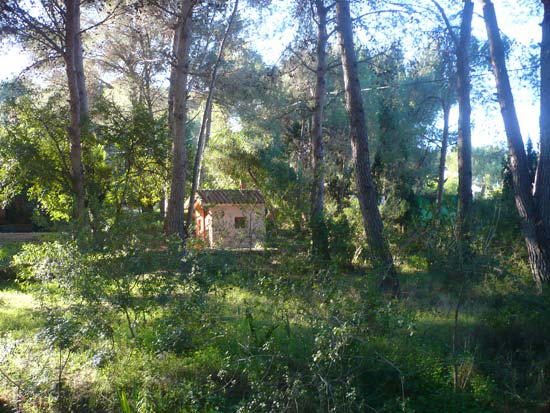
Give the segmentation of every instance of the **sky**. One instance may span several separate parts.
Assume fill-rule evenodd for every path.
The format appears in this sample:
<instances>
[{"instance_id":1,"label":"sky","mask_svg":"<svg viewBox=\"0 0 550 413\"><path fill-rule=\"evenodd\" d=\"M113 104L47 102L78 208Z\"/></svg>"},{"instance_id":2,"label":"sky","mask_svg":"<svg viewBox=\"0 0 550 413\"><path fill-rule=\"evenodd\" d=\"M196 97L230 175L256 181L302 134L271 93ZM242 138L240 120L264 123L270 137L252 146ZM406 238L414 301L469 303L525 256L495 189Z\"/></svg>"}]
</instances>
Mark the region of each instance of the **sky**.
<instances>
[{"instance_id":1,"label":"sky","mask_svg":"<svg viewBox=\"0 0 550 413\"><path fill-rule=\"evenodd\" d=\"M4 41L5 42L0 43L0 80L3 81L18 75L22 70L30 64L31 60L18 46L11 45Z\"/></svg>"},{"instance_id":2,"label":"sky","mask_svg":"<svg viewBox=\"0 0 550 413\"><path fill-rule=\"evenodd\" d=\"M525 6L522 2L534 0L493 0L495 7L501 31L520 45L527 46L540 41L541 32L539 24L541 20L541 16L530 16L526 22L519 19L518 15L525 15ZM506 147L506 137L498 103L480 105L472 101L472 146L498 145L502 147ZM525 142L529 136L535 145L538 141L539 129L539 116L540 110L532 91L525 83L520 83L514 74L519 67L519 62L507 61L510 74L517 112L523 137ZM291 26L279 31L271 29L291 20L282 14L270 17L270 30L255 39L256 48L261 52L267 64L275 64L287 46L291 42L295 28ZM472 35L482 40L486 40L486 31L479 0L475 0L474 16L472 24ZM477 82L486 82L489 87L496 88L492 72L488 71L480 76L472 79L472 83ZM451 112L450 120L452 128L457 128L458 116L458 110L455 106ZM287 2L283 0L274 0L274 3L279 5L281 10L288 10ZM419 4L426 3L427 7L434 8L430 0L418 0ZM367 39L359 34L358 38Z\"/></svg>"},{"instance_id":3,"label":"sky","mask_svg":"<svg viewBox=\"0 0 550 413\"><path fill-rule=\"evenodd\" d=\"M260 25L263 29L253 42L255 47L262 55L267 64L275 64L292 38L295 28L285 23L290 21L284 11L288 12L288 2L284 0L274 0L280 7L281 13L264 16L266 23ZM526 45L538 42L540 38L539 17L535 16L529 18L528 22L517 20L517 14L514 9L522 6L520 0L494 0L497 15L502 32L520 44ZM481 107L472 101L472 142L474 146L493 145L505 146L505 136L499 109L496 103ZM512 76L512 87L516 103L516 107L524 140L530 136L534 143L538 142L539 129L538 125L539 109L531 90ZM0 80L6 80L18 75L21 71L32 63L31 57L15 45L4 42L0 44ZM479 5L477 3L473 23L473 35L481 39L486 39L484 23ZM472 82L490 82L489 86L494 85L494 78L490 72L478 78L474 78ZM455 107L451 114L451 127L456 127L458 112ZM509 69L517 69L517 64L509 60L508 65ZM272 30L276 27L282 27L282 30ZM428 0L419 0L428 3L432 3Z\"/></svg>"},{"instance_id":4,"label":"sky","mask_svg":"<svg viewBox=\"0 0 550 413\"><path fill-rule=\"evenodd\" d=\"M539 43L541 35L540 23L543 19L539 16L532 16L526 21L522 21L517 16L523 14L518 9L524 7L521 0L493 0L500 28L503 34L512 39L520 45L526 46ZM529 136L536 145L539 134L539 119L540 109L537 98L533 96L533 92L524 82L520 82L516 76L519 72L511 73L521 67L518 61L508 60L507 65L510 75L517 113L524 142ZM498 105L495 101L491 108L477 107L474 102L472 109L472 118L474 125L472 132L472 138L473 144L490 144L499 143L504 146L505 142L504 128ZM472 34L479 39L486 39L486 31L484 21L481 15L476 13L482 13L479 3L477 3L472 24ZM490 86L494 87L496 92L495 80L491 72L479 79L472 79L472 82L479 81L490 82Z\"/></svg>"}]
</instances>

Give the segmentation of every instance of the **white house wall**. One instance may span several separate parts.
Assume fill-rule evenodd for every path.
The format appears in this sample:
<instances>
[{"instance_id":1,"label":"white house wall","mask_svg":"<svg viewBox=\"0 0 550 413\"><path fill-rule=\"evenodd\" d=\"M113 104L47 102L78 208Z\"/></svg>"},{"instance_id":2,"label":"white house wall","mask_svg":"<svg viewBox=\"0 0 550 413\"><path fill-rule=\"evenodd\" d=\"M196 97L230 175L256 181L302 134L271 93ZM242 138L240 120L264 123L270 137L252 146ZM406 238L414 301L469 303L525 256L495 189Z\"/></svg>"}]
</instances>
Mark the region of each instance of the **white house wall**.
<instances>
[{"instance_id":1,"label":"white house wall","mask_svg":"<svg viewBox=\"0 0 550 413\"><path fill-rule=\"evenodd\" d=\"M263 246L265 239L265 205L261 204L240 204L238 205L217 205L210 208L207 219L207 227L209 240L212 247L238 248L253 248ZM245 217L245 228L235 228L235 218Z\"/></svg>"}]
</instances>

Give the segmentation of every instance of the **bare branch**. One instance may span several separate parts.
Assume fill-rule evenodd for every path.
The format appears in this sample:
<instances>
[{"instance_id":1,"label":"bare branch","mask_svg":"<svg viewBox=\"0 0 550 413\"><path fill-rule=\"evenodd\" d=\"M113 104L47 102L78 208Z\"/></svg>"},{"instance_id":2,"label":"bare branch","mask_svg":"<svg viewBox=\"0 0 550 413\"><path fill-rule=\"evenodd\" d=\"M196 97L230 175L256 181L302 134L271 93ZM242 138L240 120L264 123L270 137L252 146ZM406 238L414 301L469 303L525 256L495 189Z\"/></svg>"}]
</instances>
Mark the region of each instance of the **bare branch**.
<instances>
[{"instance_id":1,"label":"bare branch","mask_svg":"<svg viewBox=\"0 0 550 413\"><path fill-rule=\"evenodd\" d=\"M80 35L95 28L103 24L109 20L113 17L116 16L116 13L122 4L120 0L114 7L110 13L102 20L80 31Z\"/></svg>"},{"instance_id":2,"label":"bare branch","mask_svg":"<svg viewBox=\"0 0 550 413\"><path fill-rule=\"evenodd\" d=\"M294 51L292 47L289 46L288 50L295 56L306 69L314 73L316 73L316 70L313 68L303 60L301 56L295 51Z\"/></svg>"},{"instance_id":3,"label":"bare branch","mask_svg":"<svg viewBox=\"0 0 550 413\"><path fill-rule=\"evenodd\" d=\"M15 80L19 80L25 73L34 68L39 67L44 64L52 61L58 58L59 58L63 57L59 54L57 55L49 56L45 58L38 61L34 62L20 71Z\"/></svg>"},{"instance_id":4,"label":"bare branch","mask_svg":"<svg viewBox=\"0 0 550 413\"><path fill-rule=\"evenodd\" d=\"M455 46L456 47L458 47L458 39L452 27L444 10L437 0L431 0L439 11L445 23L445 24Z\"/></svg>"}]
</instances>

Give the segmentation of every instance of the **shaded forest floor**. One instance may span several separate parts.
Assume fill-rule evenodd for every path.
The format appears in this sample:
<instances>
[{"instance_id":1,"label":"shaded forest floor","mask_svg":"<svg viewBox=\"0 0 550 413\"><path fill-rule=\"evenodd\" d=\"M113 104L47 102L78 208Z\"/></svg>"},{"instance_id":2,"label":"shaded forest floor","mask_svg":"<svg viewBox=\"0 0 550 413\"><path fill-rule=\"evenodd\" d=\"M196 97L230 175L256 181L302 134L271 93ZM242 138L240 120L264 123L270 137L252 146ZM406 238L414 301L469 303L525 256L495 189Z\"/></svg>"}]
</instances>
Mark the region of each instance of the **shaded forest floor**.
<instances>
[{"instance_id":1,"label":"shaded forest floor","mask_svg":"<svg viewBox=\"0 0 550 413\"><path fill-rule=\"evenodd\" d=\"M82 281L76 286L63 278L56 279L51 273L68 269L52 266L52 256L71 261L70 269L78 266L75 256L64 256L58 250L46 260L50 274L40 281L38 269L22 283L13 281L8 258L20 251L21 245L2 245L0 258L4 280L0 286L0 412L20 410L26 412L268 412L362 411L385 412L523 412L550 411L550 329L546 328L550 314L549 297L533 295L530 283L515 275L496 272L471 273L465 284L455 269L442 267L428 270L408 265L401 276L403 295L399 300L381 296L371 273L362 268L343 268L314 262L291 248L268 252L204 251L180 261L166 251L144 250L115 257L93 254L94 262L105 260L112 275L91 286ZM166 267L171 268L169 282L159 272ZM39 260L40 253L33 249L33 259ZM454 319L459 301L458 325ZM95 273L85 273L89 283Z\"/></svg>"}]
</instances>

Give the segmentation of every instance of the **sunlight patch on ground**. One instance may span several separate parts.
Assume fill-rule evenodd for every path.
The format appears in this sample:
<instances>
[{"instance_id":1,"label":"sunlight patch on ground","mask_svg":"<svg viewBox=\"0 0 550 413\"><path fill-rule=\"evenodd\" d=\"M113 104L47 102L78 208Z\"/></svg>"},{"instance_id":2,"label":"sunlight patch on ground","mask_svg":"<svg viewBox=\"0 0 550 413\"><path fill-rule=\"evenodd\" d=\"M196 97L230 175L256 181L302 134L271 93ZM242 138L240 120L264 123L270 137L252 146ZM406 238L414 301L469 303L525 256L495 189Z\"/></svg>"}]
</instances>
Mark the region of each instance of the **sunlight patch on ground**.
<instances>
[{"instance_id":1,"label":"sunlight patch on ground","mask_svg":"<svg viewBox=\"0 0 550 413\"><path fill-rule=\"evenodd\" d=\"M19 330L27 332L38 324L38 320L35 312L37 308L36 303L32 295L17 291L11 290L0 291L0 334L4 334L10 332L14 333Z\"/></svg>"}]
</instances>

